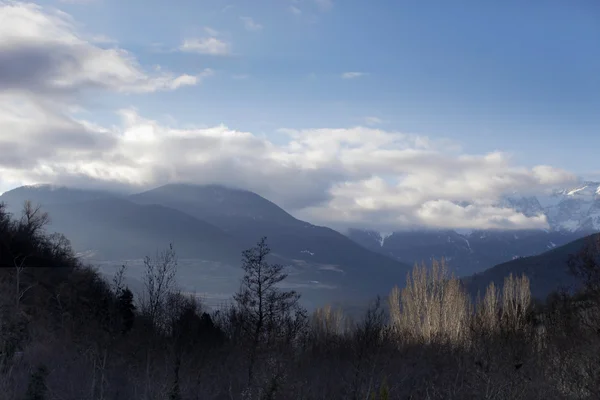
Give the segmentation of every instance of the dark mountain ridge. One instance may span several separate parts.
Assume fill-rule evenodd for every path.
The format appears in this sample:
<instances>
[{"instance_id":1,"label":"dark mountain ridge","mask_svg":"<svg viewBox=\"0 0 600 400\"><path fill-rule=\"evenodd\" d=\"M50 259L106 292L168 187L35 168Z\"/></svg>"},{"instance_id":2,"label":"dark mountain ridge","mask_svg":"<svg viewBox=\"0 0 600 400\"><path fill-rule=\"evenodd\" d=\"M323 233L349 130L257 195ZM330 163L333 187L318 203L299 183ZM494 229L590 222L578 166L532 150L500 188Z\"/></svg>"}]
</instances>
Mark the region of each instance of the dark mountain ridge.
<instances>
[{"instance_id":1,"label":"dark mountain ridge","mask_svg":"<svg viewBox=\"0 0 600 400\"><path fill-rule=\"evenodd\" d=\"M176 184L165 186L127 197L107 193L86 195L85 191L41 186L15 189L0 196L0 200L9 203L11 211L18 213L26 198L42 205L44 210L49 212L52 220L51 230L63 233L69 237L77 251L93 252L93 260L118 260L144 257L173 242L180 257L191 259L195 258L239 265L241 250L254 246L261 237L267 236L272 252L272 260L287 265L292 283L317 287L332 287L330 298L371 297L376 294L387 294L394 284L403 285L409 266L364 248L338 232L328 228L313 225L295 218L273 203L251 192L214 185L201 186Z\"/></svg>"},{"instance_id":2,"label":"dark mountain ridge","mask_svg":"<svg viewBox=\"0 0 600 400\"><path fill-rule=\"evenodd\" d=\"M463 279L470 293L474 296L479 292L483 296L490 282L494 282L497 287L502 287L504 278L510 274L517 275L525 274L530 280L532 296L544 301L550 293L563 288L569 290L577 288L580 283L578 279L570 273L567 263L570 255L575 255L591 240L597 238L599 234L592 234L538 255L520 258L497 265L482 272Z\"/></svg>"},{"instance_id":3,"label":"dark mountain ridge","mask_svg":"<svg viewBox=\"0 0 600 400\"><path fill-rule=\"evenodd\" d=\"M381 253L405 263L429 262L433 259L445 258L452 271L460 276L468 276L507 261L521 257L537 255L585 236L595 231L581 230L576 232L543 230L532 230L505 231L497 230L475 230L464 234L453 230L434 230L402 231L386 234L373 231L357 230L350 230L347 235L353 240L371 250Z\"/></svg>"},{"instance_id":4,"label":"dark mountain ridge","mask_svg":"<svg viewBox=\"0 0 600 400\"><path fill-rule=\"evenodd\" d=\"M334 280L345 281L349 278L354 284L356 279L362 281L361 286L366 288L372 285L379 287L395 281L402 285L409 266L364 248L340 233L332 229L311 224L297 219L272 202L252 192L218 185L203 185L171 184L130 196L131 200L141 204L158 204L184 212L195 217L206 221L235 236L247 247L251 246L263 236L267 236L270 246L275 254L291 261L298 268L304 268L307 264L318 265L322 275L329 276L333 273L338 276Z\"/></svg>"}]
</instances>

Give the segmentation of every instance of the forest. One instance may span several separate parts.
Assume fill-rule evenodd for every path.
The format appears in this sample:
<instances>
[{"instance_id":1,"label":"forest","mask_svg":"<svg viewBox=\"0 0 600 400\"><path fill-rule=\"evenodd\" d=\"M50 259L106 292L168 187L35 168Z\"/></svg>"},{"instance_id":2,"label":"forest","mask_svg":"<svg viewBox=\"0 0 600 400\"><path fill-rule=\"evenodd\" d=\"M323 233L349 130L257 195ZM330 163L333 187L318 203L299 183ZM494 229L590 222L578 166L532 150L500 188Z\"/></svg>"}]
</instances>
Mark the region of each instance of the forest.
<instances>
[{"instance_id":1,"label":"forest","mask_svg":"<svg viewBox=\"0 0 600 400\"><path fill-rule=\"evenodd\" d=\"M398 399L599 399L600 391L600 235L569 259L567 268L581 280L581 288L555 292L543 302L532 299L529 287L532 277L508 275L500 288L492 285L473 300L461 280L449 274L443 260L415 266L403 288L390 288L389 297L373 299L359 319L328 305L308 314L296 292L281 289L279 285L286 277L284 266L270 263L267 237L240 255L244 276L230 306L217 310L207 310L199 299L177 290L177 243L145 258L144 291L136 295L125 285L126 265L110 281L76 257L66 236L45 231L50 217L42 209L26 201L21 214L13 217L0 205L0 400L125 400L328 399L373 400Z\"/></svg>"}]
</instances>

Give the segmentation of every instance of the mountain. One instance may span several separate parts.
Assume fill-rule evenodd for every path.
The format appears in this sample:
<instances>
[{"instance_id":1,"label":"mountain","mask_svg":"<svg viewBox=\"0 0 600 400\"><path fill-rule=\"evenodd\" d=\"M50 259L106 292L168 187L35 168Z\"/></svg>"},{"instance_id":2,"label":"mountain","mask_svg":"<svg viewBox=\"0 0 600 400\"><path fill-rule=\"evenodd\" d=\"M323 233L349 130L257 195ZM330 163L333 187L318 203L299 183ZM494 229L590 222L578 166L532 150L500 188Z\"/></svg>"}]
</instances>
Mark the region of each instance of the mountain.
<instances>
[{"instance_id":1,"label":"mountain","mask_svg":"<svg viewBox=\"0 0 600 400\"><path fill-rule=\"evenodd\" d=\"M544 212L548 217L551 228L555 230L580 231L600 231L600 183L596 182L585 182L580 185L573 188L556 191L552 195L542 199L544 207Z\"/></svg>"},{"instance_id":2,"label":"mountain","mask_svg":"<svg viewBox=\"0 0 600 400\"><path fill-rule=\"evenodd\" d=\"M3 193L0 197L0 201L4 201L11 209L11 211L20 211L25 200L31 200L40 205L61 204L80 202L91 200L113 198L119 195L106 191L81 189L45 184L38 184L36 185L28 185L19 187Z\"/></svg>"},{"instance_id":3,"label":"mountain","mask_svg":"<svg viewBox=\"0 0 600 400\"><path fill-rule=\"evenodd\" d=\"M467 286L470 293L476 295L479 291L483 296L489 283L493 281L497 287L501 287L505 277L511 273L515 275L525 274L530 280L532 296L544 300L552 292L562 287L569 288L576 287L580 282L570 274L567 263L569 256L576 253L583 248L586 243L599 235L595 234L579 239L539 255L516 259L493 267L485 271L463 279Z\"/></svg>"},{"instance_id":4,"label":"mountain","mask_svg":"<svg viewBox=\"0 0 600 400\"><path fill-rule=\"evenodd\" d=\"M350 229L347 234L351 239L365 247L406 263L420 262L444 257L453 271L463 277L512 259L540 254L548 250L565 244L600 230L600 182L585 182L573 188L556 190L548 195L530 196L521 196L517 193L502 198L496 205L511 208L530 217L542 214L546 215L549 223L549 230L524 230L512 231L484 230L465 232L450 230L436 230L402 231L382 233L371 230Z\"/></svg>"},{"instance_id":5,"label":"mountain","mask_svg":"<svg viewBox=\"0 0 600 400\"><path fill-rule=\"evenodd\" d=\"M336 231L329 228L318 226L296 219L275 204L252 192L218 185L200 185L170 184L148 191L130 196L132 201L142 204L158 204L181 211L210 223L237 238L247 246L252 246L263 236L267 236L269 244L275 254L290 261L297 269L317 268L324 279L337 281L357 287L389 290L395 284L403 284L409 266L378 253L368 250Z\"/></svg>"},{"instance_id":6,"label":"mountain","mask_svg":"<svg viewBox=\"0 0 600 400\"><path fill-rule=\"evenodd\" d=\"M10 212L19 213L24 200L31 200L49 212L52 222L48 230L63 233L70 239L75 250L89 255L90 260L109 270L127 259L135 273L134 278L139 278L143 270L140 258L149 255L173 242L180 260L180 279L183 290L199 291L213 297L232 292L237 288L242 250L254 246L262 236L267 236L269 245L273 251L271 261L285 265L289 276L285 284L300 291L307 302L317 305L338 300L360 302L377 294L387 294L395 284L403 285L409 266L364 248L338 232L298 220L273 203L252 192L215 185L199 186L177 184L164 186L128 197L108 193L40 185L15 189L0 196L0 201L8 203Z\"/></svg>"},{"instance_id":7,"label":"mountain","mask_svg":"<svg viewBox=\"0 0 600 400\"><path fill-rule=\"evenodd\" d=\"M134 258L140 258L146 255L154 255L156 250L163 249L171 242L175 243L177 252L180 257L191 257L217 261L238 261L242 246L232 237L216 227L179 211L158 205L141 205L107 193L65 188L38 187L20 188L4 193L0 199L8 205L7 209L17 216L24 200L30 200L42 206L43 210L48 212L52 220L46 230L63 233L70 240L75 250L92 254L94 260L112 260Z\"/></svg>"},{"instance_id":8,"label":"mountain","mask_svg":"<svg viewBox=\"0 0 600 400\"><path fill-rule=\"evenodd\" d=\"M508 231L498 231L484 230L461 233L451 230L402 231L391 233L381 233L373 231L357 230L350 230L347 235L353 240L367 248L385 254L402 262L412 264L416 262L429 262L433 259L445 258L452 271L461 276L467 276L503 262L520 257L535 255L564 244L583 236L581 232L550 231L536 230Z\"/></svg>"}]
</instances>

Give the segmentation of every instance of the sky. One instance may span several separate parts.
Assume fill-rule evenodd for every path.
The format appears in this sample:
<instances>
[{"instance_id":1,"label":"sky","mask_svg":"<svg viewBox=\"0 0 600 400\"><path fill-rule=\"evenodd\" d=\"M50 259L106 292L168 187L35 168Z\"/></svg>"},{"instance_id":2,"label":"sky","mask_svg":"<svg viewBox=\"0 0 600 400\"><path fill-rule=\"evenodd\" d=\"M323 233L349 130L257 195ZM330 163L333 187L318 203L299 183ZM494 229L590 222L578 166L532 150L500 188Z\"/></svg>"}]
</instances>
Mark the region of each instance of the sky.
<instances>
[{"instance_id":1,"label":"sky","mask_svg":"<svg viewBox=\"0 0 600 400\"><path fill-rule=\"evenodd\" d=\"M596 0L565 1L561 0L484 2L479 1L321 0L52 0L29 3L0 0L0 192L25 184L44 183L136 191L172 182L219 183L250 189L274 201L299 218L336 227L368 227L390 229L412 226L443 228L545 227L544 216L528 217L497 205L500 197L509 193L535 194L556 187L576 185L579 179L600 179L600 5Z\"/></svg>"}]
</instances>

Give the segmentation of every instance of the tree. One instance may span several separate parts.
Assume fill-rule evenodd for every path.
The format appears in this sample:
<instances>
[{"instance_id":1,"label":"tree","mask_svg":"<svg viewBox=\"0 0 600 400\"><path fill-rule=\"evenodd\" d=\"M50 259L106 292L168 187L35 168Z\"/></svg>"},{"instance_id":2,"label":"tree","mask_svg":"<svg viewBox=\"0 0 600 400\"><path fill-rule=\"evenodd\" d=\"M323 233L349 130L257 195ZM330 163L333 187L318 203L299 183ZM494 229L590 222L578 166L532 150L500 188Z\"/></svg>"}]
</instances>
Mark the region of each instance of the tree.
<instances>
[{"instance_id":1,"label":"tree","mask_svg":"<svg viewBox=\"0 0 600 400\"><path fill-rule=\"evenodd\" d=\"M575 306L581 322L600 335L600 235L597 234L590 238L581 250L577 254L569 256L568 265L571 273L582 281L582 289L577 295L574 300L573 306Z\"/></svg>"},{"instance_id":2,"label":"tree","mask_svg":"<svg viewBox=\"0 0 600 400\"><path fill-rule=\"evenodd\" d=\"M271 253L264 236L256 246L243 252L243 262L242 266L244 273L240 289L234 296L238 311L242 316L242 328L248 351L248 384L250 388L254 383L254 370L259 353L259 348L262 343L274 344L278 339L285 338L289 340L297 334L301 325L296 323L304 319L306 314L299 304L299 294L294 291L282 291L276 286L287 277L282 265L269 263L266 258Z\"/></svg>"},{"instance_id":3,"label":"tree","mask_svg":"<svg viewBox=\"0 0 600 400\"><path fill-rule=\"evenodd\" d=\"M569 256L568 265L571 273L582 280L584 290L590 295L597 299L600 299L600 235L598 234L590 238L581 250L576 254Z\"/></svg>"},{"instance_id":4,"label":"tree","mask_svg":"<svg viewBox=\"0 0 600 400\"><path fill-rule=\"evenodd\" d=\"M48 213L42 211L40 205L34 206L30 200L26 200L24 203L19 224L19 228L31 237L38 235L42 231L44 227L50 223L50 218Z\"/></svg>"},{"instance_id":5,"label":"tree","mask_svg":"<svg viewBox=\"0 0 600 400\"><path fill-rule=\"evenodd\" d=\"M504 328L509 331L516 332L522 331L525 327L527 323L527 317L531 303L530 281L525 275L518 277L513 277L512 273L505 277L502 294L502 320L504 324Z\"/></svg>"},{"instance_id":6,"label":"tree","mask_svg":"<svg viewBox=\"0 0 600 400\"><path fill-rule=\"evenodd\" d=\"M154 259L146 256L144 260L145 274L143 278L143 282L145 291L140 299L141 307L141 312L154 324L164 328L164 309L168 295L174 290L178 262L176 253L171 243L166 250L157 254Z\"/></svg>"},{"instance_id":7,"label":"tree","mask_svg":"<svg viewBox=\"0 0 600 400\"><path fill-rule=\"evenodd\" d=\"M430 269L424 264L415 266L411 273L407 274L407 286L401 290L397 288L393 289L389 298L390 312L392 329L396 334L403 333L404 337L424 343L444 342L449 341L456 344L465 339L465 332L470 320L470 300L463 288L460 280L449 274L445 260L440 261L434 260Z\"/></svg>"},{"instance_id":8,"label":"tree","mask_svg":"<svg viewBox=\"0 0 600 400\"><path fill-rule=\"evenodd\" d=\"M135 306L133 302L133 294L129 288L125 287L118 296L117 301L118 313L120 318L121 324L121 333L126 334L132 329L135 317Z\"/></svg>"},{"instance_id":9,"label":"tree","mask_svg":"<svg viewBox=\"0 0 600 400\"><path fill-rule=\"evenodd\" d=\"M24 235L34 244L39 244L42 238L41 234L44 227L51 221L48 213L41 210L41 206L33 206L32 202L28 200L24 202L21 213L21 217L16 226L18 232ZM13 255L13 264L15 271L15 305L17 310L26 292L33 288L34 284L27 285L25 288L22 288L22 276L27 268L29 260L32 255L31 253L18 253Z\"/></svg>"},{"instance_id":10,"label":"tree","mask_svg":"<svg viewBox=\"0 0 600 400\"><path fill-rule=\"evenodd\" d=\"M153 329L156 329L160 333L167 333L169 329L169 322L166 313L167 302L169 297L175 288L175 281L177 269L177 256L172 243L168 248L162 252L157 252L155 258L145 257L144 261L145 273L142 280L144 285L144 291L140 297L140 309L141 313L147 320ZM149 334L146 352L146 384L144 398L149 399L152 385L151 367L152 363L151 358L156 343L153 336Z\"/></svg>"}]
</instances>

